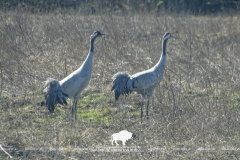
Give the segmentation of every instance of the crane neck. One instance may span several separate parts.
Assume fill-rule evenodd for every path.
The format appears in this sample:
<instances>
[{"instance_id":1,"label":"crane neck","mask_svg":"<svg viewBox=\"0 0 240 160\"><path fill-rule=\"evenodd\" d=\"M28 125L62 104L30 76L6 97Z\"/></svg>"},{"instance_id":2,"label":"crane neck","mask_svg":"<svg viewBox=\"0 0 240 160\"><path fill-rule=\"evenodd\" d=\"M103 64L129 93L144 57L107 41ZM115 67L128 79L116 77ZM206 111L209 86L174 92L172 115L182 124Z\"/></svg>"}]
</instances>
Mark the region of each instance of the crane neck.
<instances>
[{"instance_id":1,"label":"crane neck","mask_svg":"<svg viewBox=\"0 0 240 160\"><path fill-rule=\"evenodd\" d=\"M93 53L94 47L94 42L95 38L91 38L90 43L90 48L89 53L85 60L79 69L86 71L88 71L91 75L92 69L92 62L94 51Z\"/></svg>"},{"instance_id":2,"label":"crane neck","mask_svg":"<svg viewBox=\"0 0 240 160\"><path fill-rule=\"evenodd\" d=\"M94 48L94 41L96 37L94 37L90 39L90 52L93 52Z\"/></svg>"},{"instance_id":3,"label":"crane neck","mask_svg":"<svg viewBox=\"0 0 240 160\"><path fill-rule=\"evenodd\" d=\"M163 39L162 46L162 53L160 58L158 62L155 66L155 68L156 72L160 74L162 77L165 68L166 56L166 44L168 39Z\"/></svg>"},{"instance_id":4,"label":"crane neck","mask_svg":"<svg viewBox=\"0 0 240 160\"><path fill-rule=\"evenodd\" d=\"M166 44L168 39L164 39L162 43L162 53L165 57L166 55Z\"/></svg>"}]
</instances>

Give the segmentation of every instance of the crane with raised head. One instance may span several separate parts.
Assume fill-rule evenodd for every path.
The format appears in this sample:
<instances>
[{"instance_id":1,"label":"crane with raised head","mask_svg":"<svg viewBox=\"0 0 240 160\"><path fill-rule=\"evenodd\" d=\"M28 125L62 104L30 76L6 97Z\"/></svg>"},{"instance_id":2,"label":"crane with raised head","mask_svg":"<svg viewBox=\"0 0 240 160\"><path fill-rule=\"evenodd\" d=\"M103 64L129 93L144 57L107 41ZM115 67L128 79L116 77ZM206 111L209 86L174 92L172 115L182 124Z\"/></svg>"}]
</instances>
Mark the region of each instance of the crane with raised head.
<instances>
[{"instance_id":1,"label":"crane with raised head","mask_svg":"<svg viewBox=\"0 0 240 160\"><path fill-rule=\"evenodd\" d=\"M64 105L62 104L67 104L66 100L69 98L69 99L73 98L73 104L71 109L72 113L72 118L74 114L75 111L75 118L76 120L77 102L82 91L85 89L89 82L91 77L93 63L92 61L94 52L94 42L96 38L106 34L101 33L98 31L94 31L94 32L90 37L90 49L87 57L81 66L76 70L60 81L57 80L52 78L48 78L46 81L44 88L44 94L46 102L46 106L51 114L52 113L53 113L55 108L58 103Z\"/></svg>"},{"instance_id":2,"label":"crane with raised head","mask_svg":"<svg viewBox=\"0 0 240 160\"><path fill-rule=\"evenodd\" d=\"M113 77L113 84L111 90L115 92L115 100L117 101L120 95L127 95L132 92L134 91L138 93L141 97L142 101L141 106L141 122L142 124L143 108L144 99L147 98L146 111L147 121L148 119L148 110L149 102L152 96L155 87L157 87L162 79L163 79L164 69L165 71L166 55L166 46L167 40L171 37L170 33L166 32L163 37L162 46L162 53L160 59L156 65L149 69L132 75L126 74L128 73L120 72L116 73Z\"/></svg>"}]
</instances>

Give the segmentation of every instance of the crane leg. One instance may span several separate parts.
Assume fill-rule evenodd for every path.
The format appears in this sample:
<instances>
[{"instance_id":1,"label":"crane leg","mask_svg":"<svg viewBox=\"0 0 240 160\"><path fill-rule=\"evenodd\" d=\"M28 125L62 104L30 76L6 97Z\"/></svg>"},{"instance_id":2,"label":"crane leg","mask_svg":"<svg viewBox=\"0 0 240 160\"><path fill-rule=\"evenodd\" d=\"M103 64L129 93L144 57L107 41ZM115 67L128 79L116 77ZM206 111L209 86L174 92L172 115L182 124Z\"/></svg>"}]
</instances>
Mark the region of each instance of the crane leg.
<instances>
[{"instance_id":1,"label":"crane leg","mask_svg":"<svg viewBox=\"0 0 240 160\"><path fill-rule=\"evenodd\" d=\"M149 100L148 99L146 107L146 111L147 121L148 119L148 112Z\"/></svg>"},{"instance_id":2,"label":"crane leg","mask_svg":"<svg viewBox=\"0 0 240 160\"><path fill-rule=\"evenodd\" d=\"M71 108L72 117L73 119L73 117L74 107L73 109L75 101L76 100L73 100L73 104Z\"/></svg>"},{"instance_id":3,"label":"crane leg","mask_svg":"<svg viewBox=\"0 0 240 160\"><path fill-rule=\"evenodd\" d=\"M76 99L75 108L75 120L77 120L77 101Z\"/></svg>"},{"instance_id":4,"label":"crane leg","mask_svg":"<svg viewBox=\"0 0 240 160\"><path fill-rule=\"evenodd\" d=\"M143 111L143 100L142 98L141 109L141 123L142 125L142 121Z\"/></svg>"},{"instance_id":5,"label":"crane leg","mask_svg":"<svg viewBox=\"0 0 240 160\"><path fill-rule=\"evenodd\" d=\"M75 107L76 101L74 98L72 108L71 109L72 113L72 117L73 119L73 115L76 109Z\"/></svg>"}]
</instances>

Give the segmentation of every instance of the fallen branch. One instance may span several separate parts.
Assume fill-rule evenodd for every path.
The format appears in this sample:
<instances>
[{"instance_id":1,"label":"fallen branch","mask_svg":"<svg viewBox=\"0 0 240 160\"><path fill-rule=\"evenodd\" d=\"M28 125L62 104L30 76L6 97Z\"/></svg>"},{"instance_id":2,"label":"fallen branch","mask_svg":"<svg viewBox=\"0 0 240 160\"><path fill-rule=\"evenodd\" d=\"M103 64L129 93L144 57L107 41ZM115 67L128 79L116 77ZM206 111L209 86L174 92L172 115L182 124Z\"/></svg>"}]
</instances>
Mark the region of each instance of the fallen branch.
<instances>
[{"instance_id":1,"label":"fallen branch","mask_svg":"<svg viewBox=\"0 0 240 160\"><path fill-rule=\"evenodd\" d=\"M4 149L0 143L0 146L1 150L5 152L11 159L13 157L6 151Z\"/></svg>"}]
</instances>

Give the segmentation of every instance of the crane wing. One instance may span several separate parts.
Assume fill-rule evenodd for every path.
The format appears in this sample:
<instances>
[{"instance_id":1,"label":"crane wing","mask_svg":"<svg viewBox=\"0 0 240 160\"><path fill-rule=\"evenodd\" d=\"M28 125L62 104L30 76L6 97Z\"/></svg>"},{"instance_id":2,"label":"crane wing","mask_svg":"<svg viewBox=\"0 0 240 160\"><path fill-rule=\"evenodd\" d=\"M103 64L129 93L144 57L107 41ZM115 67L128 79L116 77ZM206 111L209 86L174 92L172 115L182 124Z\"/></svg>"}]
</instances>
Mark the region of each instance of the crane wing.
<instances>
[{"instance_id":1,"label":"crane wing","mask_svg":"<svg viewBox=\"0 0 240 160\"><path fill-rule=\"evenodd\" d=\"M128 87L132 89L129 90L141 90L151 88L157 86L159 84L160 80L158 76L155 72L151 70L147 70L147 71L140 72L131 76L131 81L128 82Z\"/></svg>"},{"instance_id":2,"label":"crane wing","mask_svg":"<svg viewBox=\"0 0 240 160\"><path fill-rule=\"evenodd\" d=\"M61 87L68 96L70 98L79 96L79 95L83 89L87 86L91 77L91 74L89 74L85 72L85 75L84 73L78 74L72 74L68 76L62 80L60 82Z\"/></svg>"}]
</instances>

